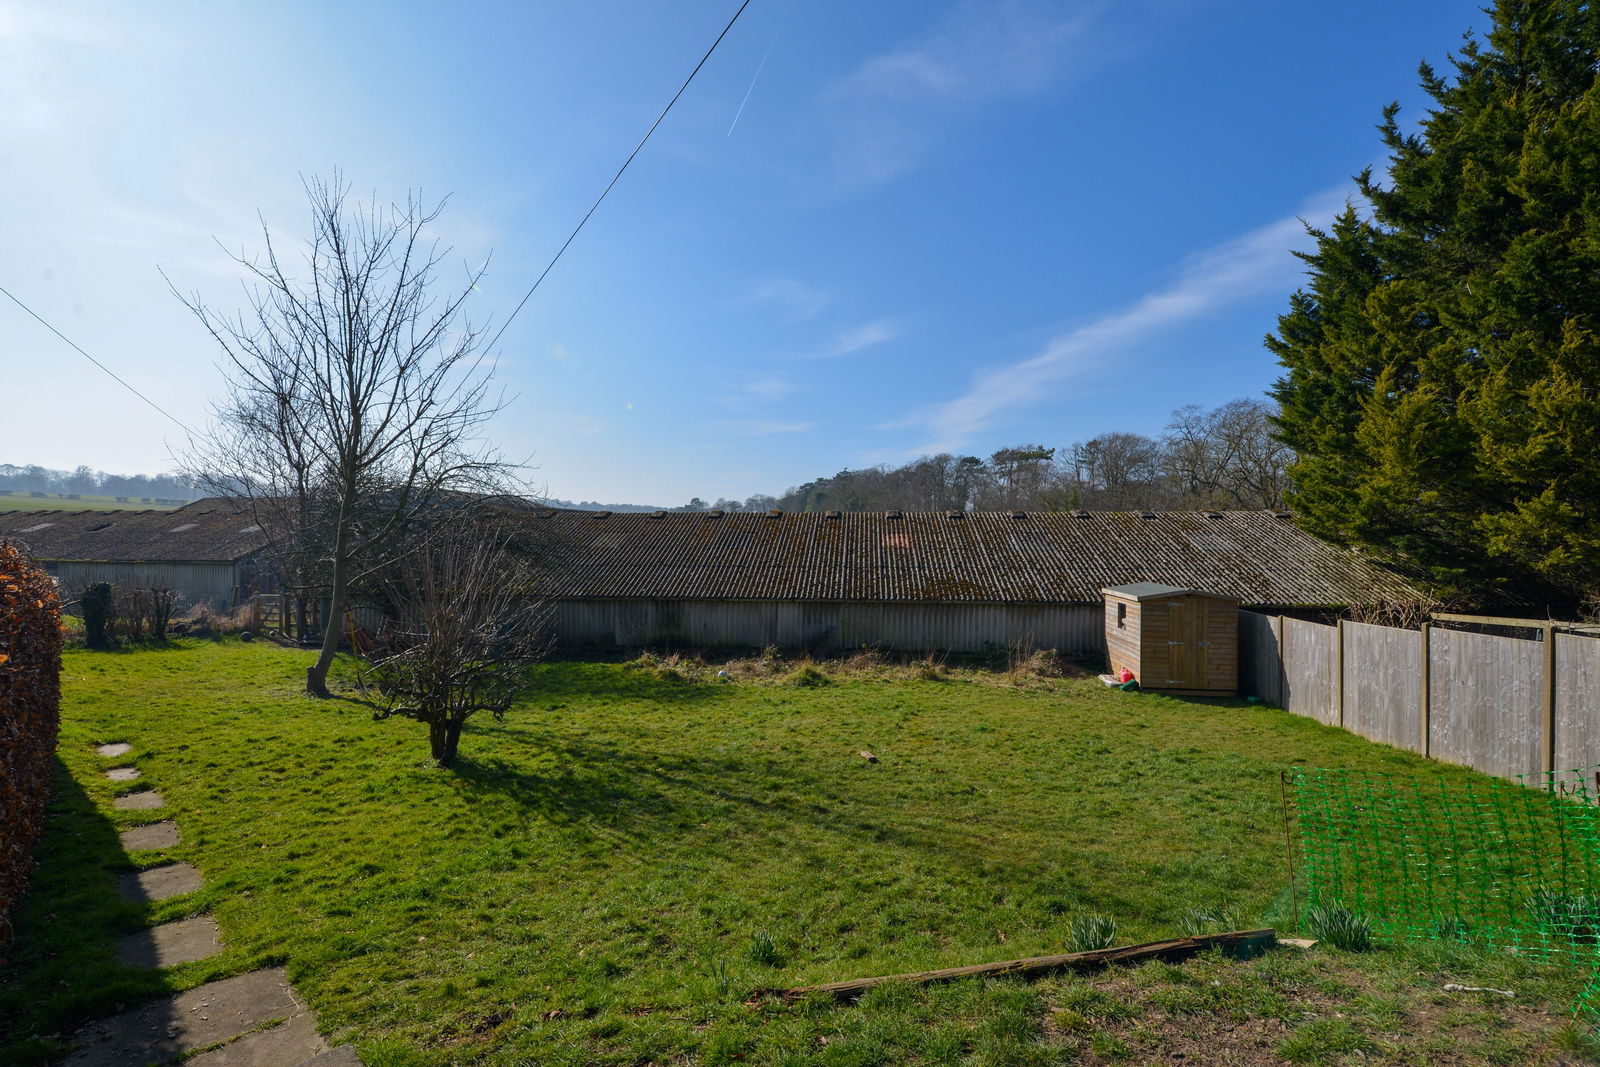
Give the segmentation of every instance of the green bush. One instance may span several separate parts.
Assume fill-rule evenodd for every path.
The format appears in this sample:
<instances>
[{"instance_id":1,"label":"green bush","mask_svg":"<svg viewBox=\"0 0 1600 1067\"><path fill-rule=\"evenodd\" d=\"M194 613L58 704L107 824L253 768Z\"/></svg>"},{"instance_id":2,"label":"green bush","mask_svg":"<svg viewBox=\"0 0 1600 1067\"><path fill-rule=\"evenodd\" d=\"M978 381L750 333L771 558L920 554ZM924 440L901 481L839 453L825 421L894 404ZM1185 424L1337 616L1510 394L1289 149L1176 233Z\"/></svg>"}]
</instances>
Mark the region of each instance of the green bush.
<instances>
[{"instance_id":1,"label":"green bush","mask_svg":"<svg viewBox=\"0 0 1600 1067\"><path fill-rule=\"evenodd\" d=\"M114 604L114 588L109 582L94 582L86 586L82 591L79 598L85 629L85 638L87 646L94 649L105 649L110 647L110 635Z\"/></svg>"}]
</instances>

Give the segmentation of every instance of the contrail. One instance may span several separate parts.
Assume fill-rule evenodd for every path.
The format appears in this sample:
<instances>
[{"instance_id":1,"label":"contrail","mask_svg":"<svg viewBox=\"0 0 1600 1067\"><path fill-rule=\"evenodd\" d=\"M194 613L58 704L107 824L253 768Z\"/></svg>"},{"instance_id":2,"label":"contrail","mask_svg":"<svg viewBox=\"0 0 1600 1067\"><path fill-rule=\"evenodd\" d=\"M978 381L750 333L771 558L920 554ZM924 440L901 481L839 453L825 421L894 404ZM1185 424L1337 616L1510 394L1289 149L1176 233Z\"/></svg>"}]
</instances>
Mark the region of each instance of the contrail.
<instances>
[{"instance_id":1,"label":"contrail","mask_svg":"<svg viewBox=\"0 0 1600 1067\"><path fill-rule=\"evenodd\" d=\"M781 30L793 5L793 0L789 1L770 41L749 87L737 111L728 131L730 137L752 93Z\"/></svg>"}]
</instances>

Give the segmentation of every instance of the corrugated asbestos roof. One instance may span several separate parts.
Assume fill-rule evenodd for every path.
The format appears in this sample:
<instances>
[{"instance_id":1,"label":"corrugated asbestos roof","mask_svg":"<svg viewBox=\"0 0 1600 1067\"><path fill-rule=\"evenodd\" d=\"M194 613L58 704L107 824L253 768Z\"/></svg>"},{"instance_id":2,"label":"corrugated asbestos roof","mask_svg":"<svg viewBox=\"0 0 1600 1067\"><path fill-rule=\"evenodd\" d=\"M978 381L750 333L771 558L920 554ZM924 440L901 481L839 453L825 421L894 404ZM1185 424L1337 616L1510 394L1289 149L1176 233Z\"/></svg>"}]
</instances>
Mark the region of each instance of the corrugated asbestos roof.
<instances>
[{"instance_id":1,"label":"corrugated asbestos roof","mask_svg":"<svg viewBox=\"0 0 1600 1067\"><path fill-rule=\"evenodd\" d=\"M24 543L35 558L50 561L169 562L232 562L262 549L266 539L250 514L219 500L203 500L173 511L0 511L0 536Z\"/></svg>"},{"instance_id":2,"label":"corrugated asbestos roof","mask_svg":"<svg viewBox=\"0 0 1600 1067\"><path fill-rule=\"evenodd\" d=\"M518 518L560 547L561 565L551 569L547 595L578 598L735 599L987 602L1098 602L1106 586L1138 582L1157 582L1236 597L1247 605L1329 606L1418 597L1417 591L1395 573L1301 531L1282 515L1264 512L1080 513L838 513L616 513L551 510Z\"/></svg>"}]
</instances>

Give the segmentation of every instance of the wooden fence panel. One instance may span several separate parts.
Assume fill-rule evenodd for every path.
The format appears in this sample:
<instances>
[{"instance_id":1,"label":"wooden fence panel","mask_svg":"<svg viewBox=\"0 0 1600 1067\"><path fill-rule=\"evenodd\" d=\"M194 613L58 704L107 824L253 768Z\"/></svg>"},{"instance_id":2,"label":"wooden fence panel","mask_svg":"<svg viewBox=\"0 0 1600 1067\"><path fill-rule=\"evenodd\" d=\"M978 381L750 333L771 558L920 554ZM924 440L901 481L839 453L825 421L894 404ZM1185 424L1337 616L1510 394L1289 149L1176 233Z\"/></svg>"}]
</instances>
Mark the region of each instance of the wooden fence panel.
<instances>
[{"instance_id":1,"label":"wooden fence panel","mask_svg":"<svg viewBox=\"0 0 1600 1067\"><path fill-rule=\"evenodd\" d=\"M1600 763L1600 639L1557 633L1555 649L1556 680L1555 699L1555 719L1556 735L1555 770L1567 770L1590 767Z\"/></svg>"},{"instance_id":2,"label":"wooden fence panel","mask_svg":"<svg viewBox=\"0 0 1600 1067\"><path fill-rule=\"evenodd\" d=\"M1430 677L1431 699L1430 754L1438 759L1471 766L1483 772L1507 778L1541 774L1544 744L1543 734L1544 650L1541 642L1436 628L1431 632Z\"/></svg>"},{"instance_id":3,"label":"wooden fence panel","mask_svg":"<svg viewBox=\"0 0 1600 1067\"><path fill-rule=\"evenodd\" d=\"M1371 740L1415 751L1421 747L1421 723L1420 632L1352 622L1344 626L1344 727Z\"/></svg>"},{"instance_id":4,"label":"wooden fence panel","mask_svg":"<svg viewBox=\"0 0 1600 1067\"><path fill-rule=\"evenodd\" d=\"M1253 696L1280 708L1284 705L1283 665L1278 631L1281 624L1278 617L1247 611L1239 611L1239 684L1241 696Z\"/></svg>"},{"instance_id":5,"label":"wooden fence panel","mask_svg":"<svg viewBox=\"0 0 1600 1067\"><path fill-rule=\"evenodd\" d=\"M1282 653L1284 673L1284 707L1292 713L1312 717L1323 723L1338 725L1338 681L1335 668L1337 657L1337 627L1284 617L1282 621Z\"/></svg>"}]
</instances>

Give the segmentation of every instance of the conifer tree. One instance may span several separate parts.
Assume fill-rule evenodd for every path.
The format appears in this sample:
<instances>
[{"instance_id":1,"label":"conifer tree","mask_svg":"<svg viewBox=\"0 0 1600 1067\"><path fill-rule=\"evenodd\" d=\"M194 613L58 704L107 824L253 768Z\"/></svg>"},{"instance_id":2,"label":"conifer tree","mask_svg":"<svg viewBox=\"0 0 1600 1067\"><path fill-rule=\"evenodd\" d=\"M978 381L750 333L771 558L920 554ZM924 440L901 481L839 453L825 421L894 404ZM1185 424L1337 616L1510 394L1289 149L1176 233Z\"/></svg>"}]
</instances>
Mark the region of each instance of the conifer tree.
<instances>
[{"instance_id":1,"label":"conifer tree","mask_svg":"<svg viewBox=\"0 0 1600 1067\"><path fill-rule=\"evenodd\" d=\"M1424 568L1442 591L1477 592L1537 575L1575 593L1600 587L1600 65L1600 13L1580 0L1502 0L1488 12L1493 23L1484 41L1468 37L1445 78L1424 63L1420 80L1432 103L1414 132L1403 128L1396 103L1384 109L1380 132L1390 158L1386 176L1357 175L1359 198L1325 230L1313 230L1316 248L1305 255L1310 279L1266 342L1287 370L1274 389L1283 439L1296 450L1291 504L1313 532Z\"/></svg>"}]
</instances>

